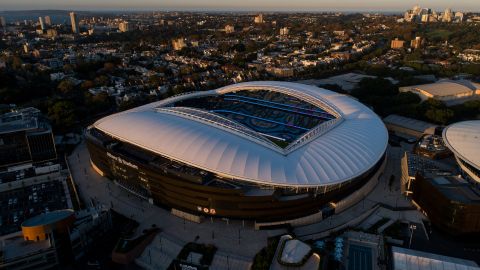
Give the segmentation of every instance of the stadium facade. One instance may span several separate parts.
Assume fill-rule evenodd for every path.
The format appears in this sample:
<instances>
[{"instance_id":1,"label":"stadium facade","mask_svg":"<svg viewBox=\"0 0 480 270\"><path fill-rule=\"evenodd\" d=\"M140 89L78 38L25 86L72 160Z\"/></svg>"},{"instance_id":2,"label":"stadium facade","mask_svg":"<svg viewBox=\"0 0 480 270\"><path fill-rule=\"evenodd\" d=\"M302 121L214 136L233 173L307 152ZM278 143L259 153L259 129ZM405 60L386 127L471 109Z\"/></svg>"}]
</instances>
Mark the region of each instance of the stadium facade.
<instances>
[{"instance_id":1,"label":"stadium facade","mask_svg":"<svg viewBox=\"0 0 480 270\"><path fill-rule=\"evenodd\" d=\"M151 202L190 214L254 220L264 222L295 219L319 213L324 217L339 211L358 201L366 192L366 186L372 189L383 169L388 139L388 133L381 119L368 108L350 97L312 86L285 82L248 82L228 86L214 90L183 94L109 116L99 120L87 129L86 136L92 166L98 173L111 179L127 190Z\"/></svg>"}]
</instances>

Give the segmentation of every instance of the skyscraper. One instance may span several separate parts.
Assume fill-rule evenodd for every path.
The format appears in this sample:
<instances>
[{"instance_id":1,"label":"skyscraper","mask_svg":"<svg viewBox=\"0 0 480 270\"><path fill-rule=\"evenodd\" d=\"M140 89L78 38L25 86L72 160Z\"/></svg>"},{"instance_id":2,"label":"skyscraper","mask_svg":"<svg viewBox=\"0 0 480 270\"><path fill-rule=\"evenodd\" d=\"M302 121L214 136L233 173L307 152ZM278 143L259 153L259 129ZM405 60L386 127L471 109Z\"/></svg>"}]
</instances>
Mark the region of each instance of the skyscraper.
<instances>
[{"instance_id":1,"label":"skyscraper","mask_svg":"<svg viewBox=\"0 0 480 270\"><path fill-rule=\"evenodd\" d=\"M183 38L177 38L179 39L174 39L172 42L172 46L174 50L178 51L183 49L185 46L186 48L186 46L185 42Z\"/></svg>"},{"instance_id":2,"label":"skyscraper","mask_svg":"<svg viewBox=\"0 0 480 270\"><path fill-rule=\"evenodd\" d=\"M126 21L122 21L124 22L119 23L119 31L122 32L126 32L130 30L130 27L128 22Z\"/></svg>"},{"instance_id":3,"label":"skyscraper","mask_svg":"<svg viewBox=\"0 0 480 270\"><path fill-rule=\"evenodd\" d=\"M404 47L404 41L402 40L397 39L399 38L395 38L395 39L391 41L391 48L394 49L400 49Z\"/></svg>"},{"instance_id":4,"label":"skyscraper","mask_svg":"<svg viewBox=\"0 0 480 270\"><path fill-rule=\"evenodd\" d=\"M4 29L5 31L6 27L6 21L4 17L0 17L0 27Z\"/></svg>"},{"instance_id":5,"label":"skyscraper","mask_svg":"<svg viewBox=\"0 0 480 270\"><path fill-rule=\"evenodd\" d=\"M39 21L40 27L42 31L45 30L45 25L44 24L43 17L39 17Z\"/></svg>"},{"instance_id":6,"label":"skyscraper","mask_svg":"<svg viewBox=\"0 0 480 270\"><path fill-rule=\"evenodd\" d=\"M52 22L50 16L45 16L45 23L47 26L51 26L52 24Z\"/></svg>"},{"instance_id":7,"label":"skyscraper","mask_svg":"<svg viewBox=\"0 0 480 270\"><path fill-rule=\"evenodd\" d=\"M281 36L285 36L289 34L289 28L285 27L284 27L280 29L280 34Z\"/></svg>"},{"instance_id":8,"label":"skyscraper","mask_svg":"<svg viewBox=\"0 0 480 270\"><path fill-rule=\"evenodd\" d=\"M458 22L463 22L464 18L464 13L462 12L456 12L455 15L455 21Z\"/></svg>"},{"instance_id":9,"label":"skyscraper","mask_svg":"<svg viewBox=\"0 0 480 270\"><path fill-rule=\"evenodd\" d=\"M420 48L421 47L423 43L423 39L421 37L417 36L414 40L411 40L411 44L410 42L411 48L416 49Z\"/></svg>"},{"instance_id":10,"label":"skyscraper","mask_svg":"<svg viewBox=\"0 0 480 270\"><path fill-rule=\"evenodd\" d=\"M79 29L77 16L74 12L70 12L70 17L72 29L72 32L77 34L79 33Z\"/></svg>"},{"instance_id":11,"label":"skyscraper","mask_svg":"<svg viewBox=\"0 0 480 270\"><path fill-rule=\"evenodd\" d=\"M229 34L234 32L235 30L234 31L234 26L230 25L226 25L225 28L226 35L227 34Z\"/></svg>"},{"instance_id":12,"label":"skyscraper","mask_svg":"<svg viewBox=\"0 0 480 270\"><path fill-rule=\"evenodd\" d=\"M254 19L254 21L256 24L260 24L264 23L263 15L261 14L257 15Z\"/></svg>"},{"instance_id":13,"label":"skyscraper","mask_svg":"<svg viewBox=\"0 0 480 270\"><path fill-rule=\"evenodd\" d=\"M452 22L454 15L450 8L446 8L448 9L445 9L442 20L444 22Z\"/></svg>"}]
</instances>

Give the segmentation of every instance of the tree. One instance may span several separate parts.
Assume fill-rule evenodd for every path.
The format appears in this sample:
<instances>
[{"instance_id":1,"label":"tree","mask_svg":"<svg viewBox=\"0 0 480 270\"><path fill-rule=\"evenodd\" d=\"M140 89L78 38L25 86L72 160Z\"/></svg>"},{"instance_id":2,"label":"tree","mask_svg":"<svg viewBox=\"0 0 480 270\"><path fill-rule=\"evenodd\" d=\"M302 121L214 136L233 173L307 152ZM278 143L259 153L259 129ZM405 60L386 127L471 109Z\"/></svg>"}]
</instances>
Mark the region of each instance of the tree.
<instances>
[{"instance_id":1,"label":"tree","mask_svg":"<svg viewBox=\"0 0 480 270\"><path fill-rule=\"evenodd\" d=\"M106 111L112 107L112 103L110 98L108 94L106 92L102 92L96 95L93 95L86 91L85 96L85 104L88 109L88 111L94 114Z\"/></svg>"},{"instance_id":2,"label":"tree","mask_svg":"<svg viewBox=\"0 0 480 270\"><path fill-rule=\"evenodd\" d=\"M97 86L108 86L108 85L110 81L108 77L104 75L99 75L101 76L96 77L94 81Z\"/></svg>"},{"instance_id":3,"label":"tree","mask_svg":"<svg viewBox=\"0 0 480 270\"><path fill-rule=\"evenodd\" d=\"M449 109L446 108L442 109L431 108L426 111L425 116L428 119L434 122L439 123L444 125L450 122L450 120L454 117L454 113L453 110Z\"/></svg>"},{"instance_id":4,"label":"tree","mask_svg":"<svg viewBox=\"0 0 480 270\"><path fill-rule=\"evenodd\" d=\"M20 70L22 66L23 62L22 61L19 57L15 56L14 58L13 56L12 63L12 68L15 70Z\"/></svg>"},{"instance_id":5,"label":"tree","mask_svg":"<svg viewBox=\"0 0 480 270\"><path fill-rule=\"evenodd\" d=\"M115 64L110 62L106 62L104 65L104 69L109 72L113 71L115 68Z\"/></svg>"},{"instance_id":6,"label":"tree","mask_svg":"<svg viewBox=\"0 0 480 270\"><path fill-rule=\"evenodd\" d=\"M398 94L398 90L388 79L380 78L365 78L360 81L357 88L352 91L352 95L358 98L362 99L367 97L376 96L392 96Z\"/></svg>"},{"instance_id":7,"label":"tree","mask_svg":"<svg viewBox=\"0 0 480 270\"><path fill-rule=\"evenodd\" d=\"M62 94L67 95L72 93L74 89L74 84L69 80L63 80L58 84L57 88Z\"/></svg>"},{"instance_id":8,"label":"tree","mask_svg":"<svg viewBox=\"0 0 480 270\"><path fill-rule=\"evenodd\" d=\"M62 100L56 101L53 105L48 108L48 116L54 125L56 127L61 130L69 129L73 126L76 121L75 110L75 105L71 101Z\"/></svg>"},{"instance_id":9,"label":"tree","mask_svg":"<svg viewBox=\"0 0 480 270\"><path fill-rule=\"evenodd\" d=\"M81 85L82 86L80 86L82 90L87 90L94 87L95 85L93 81L89 80L85 80Z\"/></svg>"}]
</instances>

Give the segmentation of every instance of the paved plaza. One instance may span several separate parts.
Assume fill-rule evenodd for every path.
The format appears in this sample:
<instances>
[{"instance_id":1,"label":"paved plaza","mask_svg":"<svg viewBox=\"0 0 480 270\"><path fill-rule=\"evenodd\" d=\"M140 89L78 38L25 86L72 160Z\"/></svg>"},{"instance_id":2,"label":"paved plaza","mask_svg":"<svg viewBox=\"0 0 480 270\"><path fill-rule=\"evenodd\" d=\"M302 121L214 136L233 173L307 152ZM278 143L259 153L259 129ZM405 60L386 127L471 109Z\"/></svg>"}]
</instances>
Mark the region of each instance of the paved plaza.
<instances>
[{"instance_id":1,"label":"paved plaza","mask_svg":"<svg viewBox=\"0 0 480 270\"><path fill-rule=\"evenodd\" d=\"M80 195L86 203L100 203L111 207L116 211L139 222L140 226L137 231L141 232L154 224L163 230L137 261L145 268L159 269L159 265L163 265L172 260L184 244L195 241L199 243L212 244L219 248L213 262L212 269L229 269L233 263L236 269L248 269L256 253L261 249L266 246L268 237L274 236L286 233L284 229L272 230L255 230L252 222L234 220L212 219L206 219L200 224L194 223L172 215L169 211L149 203L130 194L106 178L100 176L90 167L89 156L86 145L82 142L68 159L74 180L78 186ZM315 224L295 228L294 232L302 239L314 239L324 235L321 233L340 228L345 225L354 222L358 225L368 219L373 223L380 218L384 217L415 222L419 222L423 216L415 210L393 211L398 208L413 207L400 193L399 180L400 174L400 161L404 148L389 148L387 164L378 184L370 195L355 205L341 213ZM393 173L397 179L390 186L388 180ZM164 239L164 243L170 242L174 243L167 249L160 239ZM394 210L385 209L389 207Z\"/></svg>"},{"instance_id":2,"label":"paved plaza","mask_svg":"<svg viewBox=\"0 0 480 270\"><path fill-rule=\"evenodd\" d=\"M184 244L195 241L199 243L212 244L218 248L217 253L219 257L214 259L213 263L217 264L228 257L228 261L237 262L237 265L244 265L249 267L250 263L257 252L267 245L267 238L285 233L285 230L255 230L252 221L244 222L238 220L206 219L200 224L194 223L172 215L169 211L149 203L130 194L116 185L111 181L97 174L90 166L89 156L86 146L83 142L76 149L68 159L74 180L78 186L79 195L87 203L95 202L110 206L116 211L139 222L140 226L136 232L140 232L154 224L162 230L162 235ZM164 260L163 256L154 256L154 260Z\"/></svg>"},{"instance_id":3,"label":"paved plaza","mask_svg":"<svg viewBox=\"0 0 480 270\"><path fill-rule=\"evenodd\" d=\"M402 220L421 224L422 214L415 210L402 210L394 211L398 209L414 208L411 202L401 195L400 188L400 160L408 144L401 148L397 147L389 147L387 163L384 172L380 178L379 182L373 191L365 198L358 203L344 211L336 215L329 217L321 222L309 225L298 227L294 229L295 234L304 240L311 239L315 239L327 236L329 232L344 227L353 227L358 225L370 218L379 220L384 217L393 220ZM388 183L391 175L395 175L395 181L390 185Z\"/></svg>"}]
</instances>

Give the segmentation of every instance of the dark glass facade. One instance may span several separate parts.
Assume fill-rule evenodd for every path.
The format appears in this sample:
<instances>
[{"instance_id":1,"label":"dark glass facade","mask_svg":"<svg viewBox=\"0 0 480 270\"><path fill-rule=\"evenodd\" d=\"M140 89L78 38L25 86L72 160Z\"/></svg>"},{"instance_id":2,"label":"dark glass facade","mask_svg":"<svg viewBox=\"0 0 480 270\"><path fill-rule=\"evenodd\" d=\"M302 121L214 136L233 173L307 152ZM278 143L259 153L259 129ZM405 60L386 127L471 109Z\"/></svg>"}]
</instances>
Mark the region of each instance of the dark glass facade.
<instances>
[{"instance_id":1,"label":"dark glass facade","mask_svg":"<svg viewBox=\"0 0 480 270\"><path fill-rule=\"evenodd\" d=\"M31 132L23 130L25 131L21 131L10 133L0 134L0 167L7 166L28 162L38 162L56 159L56 152L53 137L51 130L36 132Z\"/></svg>"},{"instance_id":2,"label":"dark glass facade","mask_svg":"<svg viewBox=\"0 0 480 270\"><path fill-rule=\"evenodd\" d=\"M44 117L38 109L29 106L28 108L14 109L10 112L0 115L0 170L3 167L18 165L24 163L32 163L52 160L57 158L52 131L47 119Z\"/></svg>"},{"instance_id":3,"label":"dark glass facade","mask_svg":"<svg viewBox=\"0 0 480 270\"><path fill-rule=\"evenodd\" d=\"M56 152L52 133L49 129L48 131L28 134L27 137L32 161L36 162L54 159L56 158Z\"/></svg>"},{"instance_id":4,"label":"dark glass facade","mask_svg":"<svg viewBox=\"0 0 480 270\"><path fill-rule=\"evenodd\" d=\"M428 217L433 224L451 234L467 234L480 232L480 196L477 190L471 187L468 183L455 181L447 182L444 177L438 183L436 180L425 177L418 173L414 181L412 182L413 200L427 213Z\"/></svg>"},{"instance_id":5,"label":"dark glass facade","mask_svg":"<svg viewBox=\"0 0 480 270\"><path fill-rule=\"evenodd\" d=\"M15 132L0 134L0 167L6 165L19 163L24 162L32 160L31 159L28 143L25 131L19 131Z\"/></svg>"}]
</instances>

